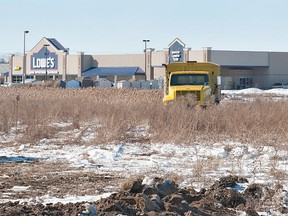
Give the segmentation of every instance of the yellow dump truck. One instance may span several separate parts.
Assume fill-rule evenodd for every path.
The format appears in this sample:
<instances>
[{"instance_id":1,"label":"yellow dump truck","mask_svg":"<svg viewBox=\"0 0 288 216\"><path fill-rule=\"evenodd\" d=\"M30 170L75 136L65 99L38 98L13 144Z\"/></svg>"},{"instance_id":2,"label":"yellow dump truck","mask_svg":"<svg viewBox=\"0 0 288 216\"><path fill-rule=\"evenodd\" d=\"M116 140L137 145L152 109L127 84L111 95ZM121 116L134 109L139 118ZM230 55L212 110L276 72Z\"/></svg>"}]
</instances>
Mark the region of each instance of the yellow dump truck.
<instances>
[{"instance_id":1,"label":"yellow dump truck","mask_svg":"<svg viewBox=\"0 0 288 216\"><path fill-rule=\"evenodd\" d=\"M189 104L193 103L196 105L200 105L205 107L211 104L219 103L221 98L221 87L220 66L216 64L208 62L196 62L182 62L172 63L165 65L164 92L163 102L165 106L166 105L179 102L184 102Z\"/></svg>"}]
</instances>

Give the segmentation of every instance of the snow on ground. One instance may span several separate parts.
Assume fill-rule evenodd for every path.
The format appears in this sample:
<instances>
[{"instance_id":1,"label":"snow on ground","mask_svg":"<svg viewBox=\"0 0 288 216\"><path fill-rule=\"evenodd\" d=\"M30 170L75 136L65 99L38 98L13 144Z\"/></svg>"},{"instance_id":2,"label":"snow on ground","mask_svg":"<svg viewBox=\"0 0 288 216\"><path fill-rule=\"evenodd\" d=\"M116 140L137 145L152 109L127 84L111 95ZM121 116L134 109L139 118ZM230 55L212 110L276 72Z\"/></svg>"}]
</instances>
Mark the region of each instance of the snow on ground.
<instances>
[{"instance_id":1,"label":"snow on ground","mask_svg":"<svg viewBox=\"0 0 288 216\"><path fill-rule=\"evenodd\" d=\"M253 94L260 94L266 96L272 95L283 96L288 96L288 89L277 88L273 89L264 90L256 88L247 88L249 89L235 90L221 90L222 95L223 94L230 95Z\"/></svg>"},{"instance_id":2,"label":"snow on ground","mask_svg":"<svg viewBox=\"0 0 288 216\"><path fill-rule=\"evenodd\" d=\"M142 176L148 175L153 177L164 176L181 176L180 187L193 187L199 190L204 187L208 187L212 182L223 176L230 174L238 175L247 178L250 184L255 183L262 183L269 186L273 186L276 182L275 178L271 177L271 171L276 170L286 173L288 168L287 151L276 151L272 146L264 146L259 149L248 144L244 144L231 141L225 141L217 143L195 143L194 145L166 144L156 144L120 143L105 145L86 146L66 145L61 148L48 140L44 142L40 142L36 145L20 145L20 149L13 146L6 148L1 148L0 152L0 156L5 155L5 158L20 159L34 158L45 161L54 162L64 162L71 166L81 168L83 172L87 170L101 174L121 176L127 178L139 175ZM44 204L61 202L62 203L72 203L84 201L90 202L107 197L118 189L107 185L104 189L105 193L101 194L78 196L68 194L63 197L54 197L47 194L41 197L31 197L31 199L19 199L20 203L40 203ZM11 190L15 192L25 190L29 190L29 185L24 186L15 185ZM238 190L243 192L248 184L239 184ZM286 191L288 188L288 183L286 179L281 181ZM274 164L269 159L276 155L278 159ZM11 199L0 199L0 201L5 202ZM6 194L8 198L10 194Z\"/></svg>"},{"instance_id":3,"label":"snow on ground","mask_svg":"<svg viewBox=\"0 0 288 216\"><path fill-rule=\"evenodd\" d=\"M99 174L116 175L126 178L137 176L177 176L181 179L180 184L181 187L188 187L192 186L198 189L209 186L211 182L229 174L239 175L248 179L250 183L263 183L267 185L273 185L279 182L270 174L276 171L279 173L287 173L288 167L288 151L278 151L272 146L254 146L247 143L240 143L229 140L225 140L215 143L196 143L189 145L184 145L172 143L161 144L157 143L150 144L128 143L120 143L97 145L80 145L69 143L66 145L58 145L65 140L43 139L38 143L33 145L29 143L21 144L14 142L15 137L12 133L7 135L0 135L0 141L2 144L0 151L0 163L15 161L26 162L37 160L52 162L63 162L72 167L81 168L83 172L88 170ZM95 196L77 196L53 197L47 195L31 199L35 202L46 203L88 201L97 199L108 196L118 189L107 185L103 194ZM243 96L252 94L271 95L284 97L288 97L288 89L277 89L263 90L253 88L241 90L223 90L222 93L227 96L233 97L238 94ZM14 191L29 190L29 185L16 185L11 189ZM148 136L147 132L149 128L145 126L140 129L141 136ZM279 181L284 185L284 189L288 190L288 180L284 178ZM95 138L89 134L89 129L85 137L85 141ZM244 184L238 189L241 191L245 190L246 185ZM0 202L7 202L9 198L0 200ZM14 144L5 146L5 143L14 143ZM60 127L62 123L54 123ZM271 158L277 158L277 160L271 160ZM6 178L3 174L0 178Z\"/></svg>"}]
</instances>

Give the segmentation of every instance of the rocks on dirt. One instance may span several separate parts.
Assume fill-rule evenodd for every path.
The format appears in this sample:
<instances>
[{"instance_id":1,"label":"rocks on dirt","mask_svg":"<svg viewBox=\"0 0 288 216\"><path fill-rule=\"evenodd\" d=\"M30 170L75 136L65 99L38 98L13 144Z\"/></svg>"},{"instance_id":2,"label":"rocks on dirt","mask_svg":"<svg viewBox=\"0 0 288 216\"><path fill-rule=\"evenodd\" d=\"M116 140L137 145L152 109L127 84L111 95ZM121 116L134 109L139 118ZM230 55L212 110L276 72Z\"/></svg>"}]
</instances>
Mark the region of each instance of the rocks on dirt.
<instances>
[{"instance_id":1,"label":"rocks on dirt","mask_svg":"<svg viewBox=\"0 0 288 216\"><path fill-rule=\"evenodd\" d=\"M179 188L177 184L171 180L165 180L160 178L129 180L122 185L122 190L118 193L113 194L107 198L99 200L94 203L88 203L64 204L58 203L54 205L44 205L40 204L34 205L21 205L18 203L7 202L9 203L0 204L0 215L72 215L83 216L87 215L91 216L100 215L146 215L150 216L157 215L179 215L190 216L198 215L202 216L217 215L238 215L239 212L244 212L249 216L258 216L257 211L263 211L263 207L258 203L265 203L266 210L269 209L270 201L275 200L276 196L281 198L277 207L279 212L283 213L287 213L287 209L283 204L283 193L280 193L281 187L278 191L259 184L252 184L242 193L238 192L235 188L239 183L248 183L247 179L236 176L229 176L218 179L210 188L202 189L198 192L192 188L188 189Z\"/></svg>"},{"instance_id":2,"label":"rocks on dirt","mask_svg":"<svg viewBox=\"0 0 288 216\"><path fill-rule=\"evenodd\" d=\"M134 181L128 181L124 184L123 191L111 196L108 198L97 201L96 204L99 215L115 215L119 214L130 215L207 215L236 215L237 206L242 205L243 211L245 211L246 200L244 196L234 189L238 181L243 182L248 182L246 179L235 176L229 176L220 179L208 189L203 189L198 192L193 189L181 189L175 182L171 180L155 179L151 180L146 178L142 180L138 179ZM253 209L249 209L249 212L257 212Z\"/></svg>"}]
</instances>

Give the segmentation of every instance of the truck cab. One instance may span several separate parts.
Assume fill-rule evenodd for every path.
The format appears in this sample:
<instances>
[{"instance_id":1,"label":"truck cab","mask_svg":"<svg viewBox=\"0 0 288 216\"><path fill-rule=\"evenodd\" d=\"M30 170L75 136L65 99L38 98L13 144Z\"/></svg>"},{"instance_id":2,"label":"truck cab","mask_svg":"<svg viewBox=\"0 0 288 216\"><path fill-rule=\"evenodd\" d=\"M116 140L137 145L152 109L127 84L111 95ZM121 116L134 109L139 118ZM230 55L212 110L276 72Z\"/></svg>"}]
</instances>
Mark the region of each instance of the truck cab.
<instances>
[{"instance_id":1,"label":"truck cab","mask_svg":"<svg viewBox=\"0 0 288 216\"><path fill-rule=\"evenodd\" d=\"M165 105L172 104L179 101L182 102L194 103L197 105L205 106L216 103L219 103L221 98L220 67L216 64L205 62L189 62L185 63L173 63L165 65L166 71L165 69L164 91L163 104Z\"/></svg>"}]
</instances>

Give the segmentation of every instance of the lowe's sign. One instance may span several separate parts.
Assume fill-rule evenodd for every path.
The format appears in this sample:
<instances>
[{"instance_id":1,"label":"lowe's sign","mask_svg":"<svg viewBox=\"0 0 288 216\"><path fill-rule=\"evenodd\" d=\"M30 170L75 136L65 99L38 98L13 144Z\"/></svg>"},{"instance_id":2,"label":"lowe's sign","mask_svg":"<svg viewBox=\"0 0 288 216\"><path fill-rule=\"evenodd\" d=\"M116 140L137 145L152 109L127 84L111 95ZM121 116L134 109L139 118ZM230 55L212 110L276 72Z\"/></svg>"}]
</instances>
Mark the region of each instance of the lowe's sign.
<instances>
[{"instance_id":1,"label":"lowe's sign","mask_svg":"<svg viewBox=\"0 0 288 216\"><path fill-rule=\"evenodd\" d=\"M46 48L43 47L38 53L34 53L31 57L31 69L34 70L39 70L46 69L46 65L47 65L47 69L57 70L58 68L58 56L54 53L49 52L49 49L46 54ZM47 57L46 55L47 53Z\"/></svg>"}]
</instances>

